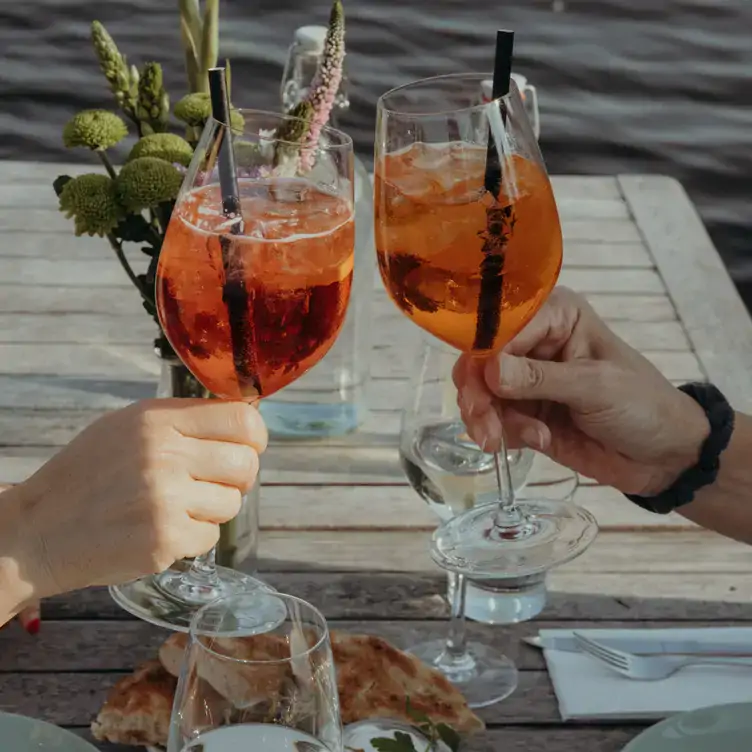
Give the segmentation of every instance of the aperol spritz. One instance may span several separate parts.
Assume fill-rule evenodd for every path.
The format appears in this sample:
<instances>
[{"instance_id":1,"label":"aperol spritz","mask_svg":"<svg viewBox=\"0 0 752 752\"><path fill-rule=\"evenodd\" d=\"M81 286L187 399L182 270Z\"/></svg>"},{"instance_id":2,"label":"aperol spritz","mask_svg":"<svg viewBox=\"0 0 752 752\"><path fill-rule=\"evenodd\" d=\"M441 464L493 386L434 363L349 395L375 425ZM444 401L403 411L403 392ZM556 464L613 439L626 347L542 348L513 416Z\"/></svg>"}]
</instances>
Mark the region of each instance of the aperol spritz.
<instances>
[{"instance_id":1,"label":"aperol spritz","mask_svg":"<svg viewBox=\"0 0 752 752\"><path fill-rule=\"evenodd\" d=\"M384 155L375 169L376 223L376 242L379 267L387 290L399 307L420 327L461 351L481 354L499 350L519 332L540 307L556 283L562 262L562 238L555 200L545 170L536 162L514 154L504 166L511 174L496 197L484 188L486 148L461 142L438 144L417 142L396 153ZM479 339L478 332L483 263L488 253L490 222L496 222L506 239L499 251L504 263L499 268L501 288L499 324L489 337Z\"/></svg>"},{"instance_id":2,"label":"aperol spritz","mask_svg":"<svg viewBox=\"0 0 752 752\"><path fill-rule=\"evenodd\" d=\"M304 159L298 134L306 132L307 123L295 117L242 109L243 128L234 121L232 127L212 118L207 122L173 210L156 271L156 297L160 322L173 350L212 396L255 403L294 381L320 361L333 344L343 324L351 290L354 250L353 154L351 138L326 126ZM118 604L138 617L169 628L187 631L196 609L217 598L264 585L249 575L216 565L214 551L187 562L179 562L164 572L110 589Z\"/></svg>"},{"instance_id":3,"label":"aperol spritz","mask_svg":"<svg viewBox=\"0 0 752 752\"><path fill-rule=\"evenodd\" d=\"M500 82L503 95L484 103L481 90L489 74L458 74L425 79L395 89L380 97L377 110L375 174L375 218L377 255L384 286L401 311L425 331L462 352L481 359L498 352L518 334L539 309L555 285L562 265L563 243L558 212L546 168L514 81ZM597 527L591 514L573 504L541 498L516 500L502 431L501 450L495 454L494 470L500 491L498 504L479 505L448 520L435 533L431 556L442 568L473 579L517 578L541 573L578 555L593 540Z\"/></svg>"},{"instance_id":4,"label":"aperol spritz","mask_svg":"<svg viewBox=\"0 0 752 752\"><path fill-rule=\"evenodd\" d=\"M222 229L227 221L223 215L219 185L209 185L187 193L176 208L165 239L157 274L157 303L163 328L172 346L190 370L210 392L223 398L251 400L271 395L306 372L322 358L334 342L344 321L352 281L354 237L353 204L345 197L328 194L305 178L268 178L264 180L238 180L244 228L241 235L225 235Z\"/></svg>"}]
</instances>

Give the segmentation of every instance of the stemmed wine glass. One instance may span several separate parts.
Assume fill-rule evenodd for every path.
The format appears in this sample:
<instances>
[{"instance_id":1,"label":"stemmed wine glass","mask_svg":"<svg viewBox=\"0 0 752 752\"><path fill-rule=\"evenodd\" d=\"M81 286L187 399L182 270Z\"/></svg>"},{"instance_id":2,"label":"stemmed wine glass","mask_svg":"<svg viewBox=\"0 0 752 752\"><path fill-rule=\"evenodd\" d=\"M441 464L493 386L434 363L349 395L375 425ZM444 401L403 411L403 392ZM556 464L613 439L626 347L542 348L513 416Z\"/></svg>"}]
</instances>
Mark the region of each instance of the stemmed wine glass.
<instances>
[{"instance_id":1,"label":"stemmed wine glass","mask_svg":"<svg viewBox=\"0 0 752 752\"><path fill-rule=\"evenodd\" d=\"M294 117L259 111L241 110L242 128L234 115L232 128L213 118L207 122L175 205L159 259L156 282L158 313L164 332L177 355L209 392L219 398L257 403L303 375L323 357L335 341L344 320L352 282L354 245L353 192L353 150L351 138L335 129L323 128L317 144L303 155L294 135L305 132L305 122ZM221 596L262 583L230 568L216 567L214 551L161 573L110 589L117 603L141 619L186 632L195 609ZM232 218L227 214L227 164L233 165L230 179L237 206Z\"/></svg>"},{"instance_id":2,"label":"stemmed wine glass","mask_svg":"<svg viewBox=\"0 0 752 752\"><path fill-rule=\"evenodd\" d=\"M556 204L543 160L515 84L510 82L507 95L482 103L482 84L489 74L462 74L436 77L405 85L383 95L378 102L375 148L375 226L378 263L386 289L401 311L419 326L459 351L485 358L503 348L536 313L556 283L562 262L563 242ZM477 506L445 522L435 533L432 557L442 568L476 579L521 576L547 570L578 555L593 539L598 528L591 514L571 503L537 498L516 500L504 443L498 457L499 503Z\"/></svg>"},{"instance_id":3,"label":"stemmed wine glass","mask_svg":"<svg viewBox=\"0 0 752 752\"><path fill-rule=\"evenodd\" d=\"M306 602L290 596L258 589L224 597L201 608L194 616L174 701L167 752L228 752L232 750L262 750L270 752L342 752L342 729L333 655L326 621L319 611ZM266 621L260 614L276 613L274 622Z\"/></svg>"},{"instance_id":4,"label":"stemmed wine glass","mask_svg":"<svg viewBox=\"0 0 752 752\"><path fill-rule=\"evenodd\" d=\"M498 495L493 455L484 452L469 438L461 418L451 374L457 357L456 350L438 340L426 337L420 356L419 368L415 370L402 418L399 453L402 467L411 486L441 520L448 520L462 511L495 501ZM449 572L451 617L447 637L410 646L408 650L426 663L440 670L462 692L470 707L482 707L503 699L514 691L518 680L516 667L510 659L485 644L467 641L465 628L466 578ZM512 482L517 490L524 486L535 454L528 449L508 451Z\"/></svg>"}]
</instances>

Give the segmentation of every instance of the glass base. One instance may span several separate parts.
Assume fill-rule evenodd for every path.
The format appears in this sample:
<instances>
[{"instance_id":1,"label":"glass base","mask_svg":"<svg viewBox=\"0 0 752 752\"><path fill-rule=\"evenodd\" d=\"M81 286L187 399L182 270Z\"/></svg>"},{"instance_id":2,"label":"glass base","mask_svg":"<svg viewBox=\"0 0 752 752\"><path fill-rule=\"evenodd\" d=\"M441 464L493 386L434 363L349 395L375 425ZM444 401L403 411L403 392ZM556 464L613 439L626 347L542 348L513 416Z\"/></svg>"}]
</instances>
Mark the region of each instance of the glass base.
<instances>
[{"instance_id":1,"label":"glass base","mask_svg":"<svg viewBox=\"0 0 752 752\"><path fill-rule=\"evenodd\" d=\"M276 439L322 438L345 435L356 430L360 422L360 410L356 403L312 403L275 400L273 397L260 401L259 410L267 426L270 437Z\"/></svg>"},{"instance_id":2,"label":"glass base","mask_svg":"<svg viewBox=\"0 0 752 752\"><path fill-rule=\"evenodd\" d=\"M274 591L270 586L251 576L226 567L217 567L217 577L215 581L192 585L186 576L191 562L177 562L173 567L157 575L143 577L119 586L111 586L109 590L112 598L123 609L140 619L174 631L189 632L191 620L199 608L216 599L233 593L250 591L257 588Z\"/></svg>"},{"instance_id":3,"label":"glass base","mask_svg":"<svg viewBox=\"0 0 752 752\"><path fill-rule=\"evenodd\" d=\"M446 522L434 532L431 554L434 561L442 568L476 580L521 577L550 570L580 555L595 539L598 528L596 520L590 512L572 503L542 499L518 499L517 506L523 517L522 523L516 526L500 527L495 524L499 510L498 503L477 507Z\"/></svg>"},{"instance_id":4,"label":"glass base","mask_svg":"<svg viewBox=\"0 0 752 752\"><path fill-rule=\"evenodd\" d=\"M442 640L433 640L410 648L407 652L440 671L463 694L470 708L478 708L488 706L505 699L514 692L518 683L518 672L513 662L505 656L480 643L468 642L466 655L458 660L451 657L446 651L446 642Z\"/></svg>"},{"instance_id":5,"label":"glass base","mask_svg":"<svg viewBox=\"0 0 752 752\"><path fill-rule=\"evenodd\" d=\"M531 620L541 613L545 607L547 598L545 574L537 574L529 577L476 581L466 580L465 611L465 618L476 622L499 625L519 623ZM448 586L448 599L451 604L451 582Z\"/></svg>"}]
</instances>

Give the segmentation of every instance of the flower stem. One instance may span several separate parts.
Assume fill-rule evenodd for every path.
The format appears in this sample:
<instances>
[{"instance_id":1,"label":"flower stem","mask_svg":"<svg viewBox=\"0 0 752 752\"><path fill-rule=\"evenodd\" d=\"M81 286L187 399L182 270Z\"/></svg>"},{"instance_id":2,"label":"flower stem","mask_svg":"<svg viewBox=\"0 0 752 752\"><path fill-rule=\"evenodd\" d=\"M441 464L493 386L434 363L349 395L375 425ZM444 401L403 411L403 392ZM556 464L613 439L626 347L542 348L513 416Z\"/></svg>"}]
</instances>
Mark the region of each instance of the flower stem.
<instances>
[{"instance_id":1,"label":"flower stem","mask_svg":"<svg viewBox=\"0 0 752 752\"><path fill-rule=\"evenodd\" d=\"M141 294L144 297L144 291L143 287L133 271L123 252L122 246L115 236L109 233L107 237L114 252L120 263L130 280Z\"/></svg>"},{"instance_id":2,"label":"flower stem","mask_svg":"<svg viewBox=\"0 0 752 752\"><path fill-rule=\"evenodd\" d=\"M101 161L109 175L113 179L117 178L117 174L113 165L106 153L102 150L97 150L97 153Z\"/></svg>"}]
</instances>

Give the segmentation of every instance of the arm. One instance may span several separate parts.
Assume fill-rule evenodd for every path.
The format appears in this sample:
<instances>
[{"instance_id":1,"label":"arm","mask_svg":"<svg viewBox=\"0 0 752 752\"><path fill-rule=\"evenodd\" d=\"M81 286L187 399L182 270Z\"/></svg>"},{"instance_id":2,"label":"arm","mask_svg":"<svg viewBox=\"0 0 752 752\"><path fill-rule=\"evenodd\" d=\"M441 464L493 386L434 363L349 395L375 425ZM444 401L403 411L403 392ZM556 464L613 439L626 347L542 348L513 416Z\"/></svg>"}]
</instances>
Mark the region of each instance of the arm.
<instances>
[{"instance_id":1,"label":"arm","mask_svg":"<svg viewBox=\"0 0 752 752\"><path fill-rule=\"evenodd\" d=\"M462 356L455 367L454 379L459 391L458 400L469 435L487 451L498 451L501 428L500 409L511 446L528 446L585 475L630 495L653 496L671 486L684 471L696 464L710 428L705 412L691 397L673 386L652 364L613 333L580 295L558 287L535 318L501 353L484 361ZM694 501L675 510L693 522L732 538L752 544L752 417L738 413L729 445L720 456L720 470L714 484L697 490Z\"/></svg>"},{"instance_id":2,"label":"arm","mask_svg":"<svg viewBox=\"0 0 752 752\"><path fill-rule=\"evenodd\" d=\"M715 531L725 536L747 543L752 544L752 417L737 412L734 430L729 445L720 457L720 470L716 482L698 491L693 502L677 510L683 516L701 526Z\"/></svg>"}]
</instances>

